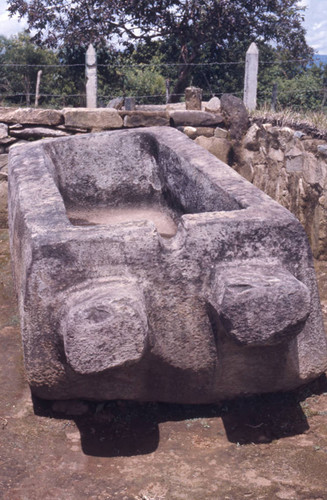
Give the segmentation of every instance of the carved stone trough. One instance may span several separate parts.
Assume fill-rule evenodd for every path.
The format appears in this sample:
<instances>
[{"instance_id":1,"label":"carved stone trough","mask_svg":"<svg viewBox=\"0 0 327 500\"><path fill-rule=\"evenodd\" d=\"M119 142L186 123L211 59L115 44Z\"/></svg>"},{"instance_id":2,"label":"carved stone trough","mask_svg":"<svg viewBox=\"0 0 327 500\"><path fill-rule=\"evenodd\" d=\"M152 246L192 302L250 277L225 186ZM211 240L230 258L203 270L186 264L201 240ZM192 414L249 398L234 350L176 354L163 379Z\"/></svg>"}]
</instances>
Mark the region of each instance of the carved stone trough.
<instances>
[{"instance_id":1,"label":"carved stone trough","mask_svg":"<svg viewBox=\"0 0 327 500\"><path fill-rule=\"evenodd\" d=\"M295 217L224 164L176 130L167 128L147 128L94 134L44 141L12 150L10 157L10 224L13 267L19 303L26 372L33 393L41 398L129 399L189 403L208 403L240 395L291 389L321 374L327 367L327 349L311 253L304 231Z\"/></svg>"}]
</instances>

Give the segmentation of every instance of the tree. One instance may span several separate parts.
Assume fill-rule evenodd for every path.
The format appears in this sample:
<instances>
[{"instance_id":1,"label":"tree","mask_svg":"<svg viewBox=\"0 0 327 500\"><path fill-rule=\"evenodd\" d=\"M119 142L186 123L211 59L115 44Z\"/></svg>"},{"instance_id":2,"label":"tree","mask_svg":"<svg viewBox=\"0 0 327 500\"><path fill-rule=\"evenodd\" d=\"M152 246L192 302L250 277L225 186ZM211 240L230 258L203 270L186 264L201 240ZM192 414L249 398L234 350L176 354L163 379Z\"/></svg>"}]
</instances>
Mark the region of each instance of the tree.
<instances>
[{"instance_id":1,"label":"tree","mask_svg":"<svg viewBox=\"0 0 327 500\"><path fill-rule=\"evenodd\" d=\"M300 70L295 74L278 65L266 69L259 80L258 92L259 102L263 103L270 104L273 84L277 84L277 106L279 110L286 108L292 108L297 111L302 110L323 110L326 103L327 65L319 64L321 65L312 64L305 67Z\"/></svg>"},{"instance_id":2,"label":"tree","mask_svg":"<svg viewBox=\"0 0 327 500\"><path fill-rule=\"evenodd\" d=\"M43 65L54 65L58 64L58 60L55 54L49 50L43 49L37 46L32 42L28 33L24 32L16 36L10 38L0 37L0 92L5 95L10 102L17 103L21 103L25 101L27 105L31 105L31 95L35 93L37 73L39 69L43 69L42 82L43 93L54 93L55 80L54 75L44 68Z\"/></svg>"},{"instance_id":3,"label":"tree","mask_svg":"<svg viewBox=\"0 0 327 500\"><path fill-rule=\"evenodd\" d=\"M29 26L36 33L34 37L38 43L43 42L52 47L62 44L87 46L89 42L104 46L108 41L126 44L134 43L140 41L147 44L152 40L159 40L171 58L171 62L179 64L172 100L177 100L177 96L182 92L189 83L196 64L202 61L204 56L215 62L236 61L244 58L245 50L253 40L263 46L273 45L278 53L285 52L288 58L311 58L312 52L305 40L305 31L302 25L304 8L298 6L298 0L185 0L77 0L71 3L64 0L8 0L10 12L27 18Z\"/></svg>"}]
</instances>

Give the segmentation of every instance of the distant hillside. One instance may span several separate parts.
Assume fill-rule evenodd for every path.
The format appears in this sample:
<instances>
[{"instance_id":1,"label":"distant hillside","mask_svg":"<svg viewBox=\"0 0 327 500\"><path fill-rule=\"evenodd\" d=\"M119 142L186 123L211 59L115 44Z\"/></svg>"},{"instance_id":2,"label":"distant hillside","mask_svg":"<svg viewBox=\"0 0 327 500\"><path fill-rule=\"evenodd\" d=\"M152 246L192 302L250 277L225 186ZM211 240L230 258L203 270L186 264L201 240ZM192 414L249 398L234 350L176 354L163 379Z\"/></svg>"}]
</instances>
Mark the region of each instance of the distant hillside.
<instances>
[{"instance_id":1,"label":"distant hillside","mask_svg":"<svg viewBox=\"0 0 327 500\"><path fill-rule=\"evenodd\" d=\"M319 65L319 63L327 64L327 55L324 55L316 54L315 53L314 58L315 63Z\"/></svg>"}]
</instances>

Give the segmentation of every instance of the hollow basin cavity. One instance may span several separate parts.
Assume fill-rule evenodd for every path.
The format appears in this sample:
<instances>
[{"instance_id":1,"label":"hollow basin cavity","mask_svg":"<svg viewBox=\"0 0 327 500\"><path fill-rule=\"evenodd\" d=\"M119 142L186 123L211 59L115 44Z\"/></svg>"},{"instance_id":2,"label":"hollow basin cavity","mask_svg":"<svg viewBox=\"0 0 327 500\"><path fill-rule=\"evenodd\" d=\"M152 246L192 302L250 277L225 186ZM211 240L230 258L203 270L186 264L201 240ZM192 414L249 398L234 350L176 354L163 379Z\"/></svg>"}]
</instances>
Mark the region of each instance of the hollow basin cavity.
<instances>
[{"instance_id":1,"label":"hollow basin cavity","mask_svg":"<svg viewBox=\"0 0 327 500\"><path fill-rule=\"evenodd\" d=\"M102 134L90 136L86 140L80 137L68 141L50 142L44 146L49 160L47 165L60 193L69 220L73 226L100 225L116 225L127 222L137 222L143 220L149 220L153 222L162 238L172 238L176 233L179 220L183 214L240 210L242 206L224 189L200 167L192 166L187 159L173 150L151 133L135 131L137 132L114 134L101 141Z\"/></svg>"},{"instance_id":2,"label":"hollow basin cavity","mask_svg":"<svg viewBox=\"0 0 327 500\"><path fill-rule=\"evenodd\" d=\"M177 218L175 213L168 207L158 204L143 203L137 206L123 205L116 207L80 207L76 206L66 207L66 212L70 222L75 226L100 225L115 225L127 222L135 222L143 220L147 220L153 222L159 234L164 238L170 238L176 235L177 229Z\"/></svg>"}]
</instances>

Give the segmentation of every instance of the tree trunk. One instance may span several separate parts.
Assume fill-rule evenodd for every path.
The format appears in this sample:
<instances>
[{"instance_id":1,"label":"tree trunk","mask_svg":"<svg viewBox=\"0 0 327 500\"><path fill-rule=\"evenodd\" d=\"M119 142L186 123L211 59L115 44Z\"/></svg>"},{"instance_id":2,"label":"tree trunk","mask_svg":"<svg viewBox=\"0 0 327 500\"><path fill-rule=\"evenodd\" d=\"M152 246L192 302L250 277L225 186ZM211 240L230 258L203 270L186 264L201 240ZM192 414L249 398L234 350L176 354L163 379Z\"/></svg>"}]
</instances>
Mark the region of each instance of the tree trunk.
<instances>
[{"instance_id":1,"label":"tree trunk","mask_svg":"<svg viewBox=\"0 0 327 500\"><path fill-rule=\"evenodd\" d=\"M177 81L169 98L169 103L174 103L179 102L182 96L185 92L185 88L189 85L192 67L191 64L197 58L198 54L196 49L189 58L187 54L183 47L182 48L181 53L181 57L185 64L181 68L178 77Z\"/></svg>"},{"instance_id":2,"label":"tree trunk","mask_svg":"<svg viewBox=\"0 0 327 500\"><path fill-rule=\"evenodd\" d=\"M175 103L179 102L182 96L183 94L184 96L185 89L188 85L189 84L190 74L191 67L189 65L185 65L181 70L178 76L177 82L176 83L171 94L170 94L168 102L171 103Z\"/></svg>"}]
</instances>

